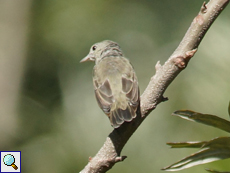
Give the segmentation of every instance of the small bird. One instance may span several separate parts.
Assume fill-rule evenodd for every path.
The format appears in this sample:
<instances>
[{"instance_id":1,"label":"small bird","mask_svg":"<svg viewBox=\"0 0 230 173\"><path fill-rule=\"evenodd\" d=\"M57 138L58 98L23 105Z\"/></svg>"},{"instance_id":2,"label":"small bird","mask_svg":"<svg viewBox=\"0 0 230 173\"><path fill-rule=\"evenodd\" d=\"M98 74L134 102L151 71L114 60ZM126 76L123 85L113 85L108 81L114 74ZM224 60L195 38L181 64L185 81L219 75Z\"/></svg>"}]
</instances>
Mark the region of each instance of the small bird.
<instances>
[{"instance_id":1,"label":"small bird","mask_svg":"<svg viewBox=\"0 0 230 173\"><path fill-rule=\"evenodd\" d=\"M97 43L92 46L88 55L79 62L91 61L95 61L95 65L93 69L93 81L96 99L99 106L109 118L112 126L116 128L120 127L124 122L129 122L136 117L136 113L140 100L138 83L136 75L134 70L128 59L125 58L122 51L117 43L109 40L107 40Z\"/></svg>"}]
</instances>

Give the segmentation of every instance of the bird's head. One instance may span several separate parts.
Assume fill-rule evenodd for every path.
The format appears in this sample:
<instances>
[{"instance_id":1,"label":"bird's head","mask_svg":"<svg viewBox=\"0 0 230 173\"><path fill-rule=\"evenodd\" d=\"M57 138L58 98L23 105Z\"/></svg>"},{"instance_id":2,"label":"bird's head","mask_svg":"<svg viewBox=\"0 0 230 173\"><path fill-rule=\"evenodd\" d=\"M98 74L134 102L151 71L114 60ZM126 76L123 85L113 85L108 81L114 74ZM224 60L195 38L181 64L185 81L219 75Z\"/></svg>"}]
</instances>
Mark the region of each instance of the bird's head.
<instances>
[{"instance_id":1,"label":"bird's head","mask_svg":"<svg viewBox=\"0 0 230 173\"><path fill-rule=\"evenodd\" d=\"M115 42L109 40L105 40L105 41L100 42L93 45L90 49L90 51L88 55L79 62L94 61L95 61L96 64L102 59L105 57L112 56L122 56L122 52L118 44Z\"/></svg>"}]
</instances>

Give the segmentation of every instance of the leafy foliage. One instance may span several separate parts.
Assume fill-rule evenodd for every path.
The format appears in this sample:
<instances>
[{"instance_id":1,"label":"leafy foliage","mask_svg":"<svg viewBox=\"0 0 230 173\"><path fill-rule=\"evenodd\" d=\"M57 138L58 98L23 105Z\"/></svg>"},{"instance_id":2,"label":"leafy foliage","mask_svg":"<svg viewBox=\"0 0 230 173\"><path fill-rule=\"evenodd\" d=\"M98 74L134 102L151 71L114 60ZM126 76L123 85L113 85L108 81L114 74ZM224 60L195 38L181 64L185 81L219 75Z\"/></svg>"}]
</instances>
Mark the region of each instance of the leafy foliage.
<instances>
[{"instance_id":1,"label":"leafy foliage","mask_svg":"<svg viewBox=\"0 0 230 173\"><path fill-rule=\"evenodd\" d=\"M162 169L162 170L171 171L176 171L185 169L194 166L211 162L224 159L230 158L230 137L219 137L206 141L178 142L166 143L172 147L170 148L200 148L200 151L199 151L176 162ZM217 116L208 114L204 114L188 110L178 110L173 113L173 115L177 116L190 121L197 122L207 125L215 127L230 133L230 121L228 121ZM220 172L208 169L206 169L207 171L217 173L228 173L226 172ZM228 108L229 116L230 114L230 103Z\"/></svg>"}]
</instances>

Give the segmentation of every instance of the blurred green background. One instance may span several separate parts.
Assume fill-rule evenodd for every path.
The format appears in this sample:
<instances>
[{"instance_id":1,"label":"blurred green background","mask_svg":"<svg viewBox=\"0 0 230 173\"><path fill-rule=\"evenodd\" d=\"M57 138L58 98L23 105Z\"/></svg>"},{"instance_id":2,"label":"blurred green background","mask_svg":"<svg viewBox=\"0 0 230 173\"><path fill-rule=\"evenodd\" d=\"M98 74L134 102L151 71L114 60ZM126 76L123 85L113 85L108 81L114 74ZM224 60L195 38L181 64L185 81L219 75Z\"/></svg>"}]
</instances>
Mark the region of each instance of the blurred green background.
<instances>
[{"instance_id":1,"label":"blurred green background","mask_svg":"<svg viewBox=\"0 0 230 173\"><path fill-rule=\"evenodd\" d=\"M132 63L138 77L141 93L144 91L150 79L155 73L155 65L159 59L162 65L176 48L202 4L201 0L192 1L188 0L172 0L159 1L155 0L131 1L112 0L108 1L103 0L22 0L18 1L0 0L0 130L0 150L17 150L22 151L22 173L36 173L47 172L52 173L79 172L87 164L89 156L94 156L103 144L107 136L112 130L109 121L97 105L94 95L92 80L92 73L93 63L78 63L82 58L87 55L92 44L107 39L118 42L126 55ZM229 100L230 84L230 8L227 7L210 29L201 44L198 51L184 71L177 77L166 91L165 96L169 97L169 101L162 103L153 111L128 142L121 154L129 156L124 162L116 164L110 173L117 173L164 172L160 169L196 151L192 149L171 149L164 143L175 141L207 140L219 136L225 136L229 134L210 127L190 122L171 116L172 112L179 109L189 109L204 113L215 114L228 120L227 108ZM203 168L214 168L220 170L230 170L229 159L195 167L179 172L183 173L206 172Z\"/></svg>"}]
</instances>

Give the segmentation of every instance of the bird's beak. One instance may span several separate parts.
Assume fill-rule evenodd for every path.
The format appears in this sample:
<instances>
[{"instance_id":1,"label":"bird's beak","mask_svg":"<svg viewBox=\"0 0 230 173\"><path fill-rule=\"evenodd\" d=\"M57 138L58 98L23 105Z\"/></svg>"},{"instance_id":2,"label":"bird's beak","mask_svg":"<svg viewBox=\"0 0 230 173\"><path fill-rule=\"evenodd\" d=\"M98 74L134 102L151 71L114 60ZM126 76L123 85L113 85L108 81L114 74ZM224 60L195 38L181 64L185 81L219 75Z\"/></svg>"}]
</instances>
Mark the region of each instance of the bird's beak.
<instances>
[{"instance_id":1,"label":"bird's beak","mask_svg":"<svg viewBox=\"0 0 230 173\"><path fill-rule=\"evenodd\" d=\"M88 61L95 61L95 59L94 55L90 54L89 54L81 60L80 63Z\"/></svg>"}]
</instances>

